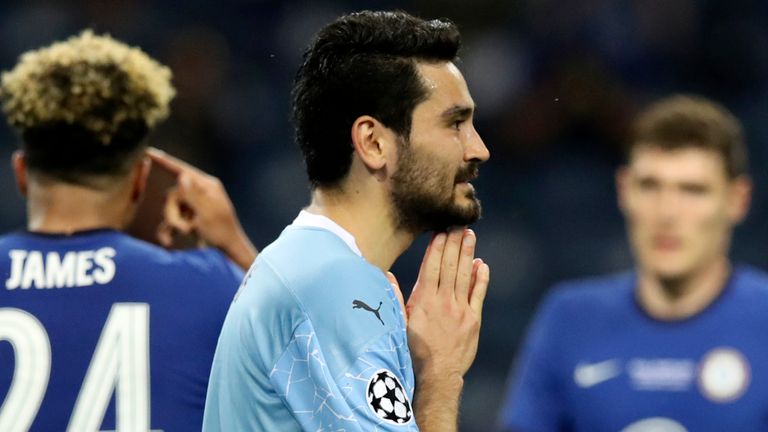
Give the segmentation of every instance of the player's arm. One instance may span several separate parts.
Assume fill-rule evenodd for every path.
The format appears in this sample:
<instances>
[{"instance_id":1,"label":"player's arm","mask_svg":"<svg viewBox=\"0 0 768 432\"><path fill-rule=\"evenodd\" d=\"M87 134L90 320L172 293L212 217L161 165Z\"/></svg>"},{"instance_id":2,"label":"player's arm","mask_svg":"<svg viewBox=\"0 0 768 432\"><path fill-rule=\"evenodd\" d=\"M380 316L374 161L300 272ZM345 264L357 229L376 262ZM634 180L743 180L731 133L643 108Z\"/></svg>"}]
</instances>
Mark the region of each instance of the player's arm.
<instances>
[{"instance_id":1,"label":"player's arm","mask_svg":"<svg viewBox=\"0 0 768 432\"><path fill-rule=\"evenodd\" d=\"M426 252L416 284L406 306L409 347L412 355L416 380L414 407L417 423L422 432L457 431L460 395L463 387L463 378L474 360L477 350L483 303L486 294L490 276L489 267L479 259L474 258L476 238L472 231L462 228L438 234L433 238Z\"/></svg>"},{"instance_id":2,"label":"player's arm","mask_svg":"<svg viewBox=\"0 0 768 432\"><path fill-rule=\"evenodd\" d=\"M167 171L176 177L176 186L169 191L164 208L164 219L158 230L158 240L166 247L171 245L174 231L186 234L195 233L206 243L221 250L231 260L246 271L255 259L258 252L245 234L232 203L220 180L183 161L155 148L148 148L147 153L155 167Z\"/></svg>"},{"instance_id":3,"label":"player's arm","mask_svg":"<svg viewBox=\"0 0 768 432\"><path fill-rule=\"evenodd\" d=\"M506 432L555 431L571 430L565 411L566 406L563 395L562 383L558 377L562 374L558 359L562 358L558 349L560 337L563 333L558 323L566 322L557 290L546 298L535 315L517 359L511 370L506 397L500 409L497 426L497 430Z\"/></svg>"}]
</instances>

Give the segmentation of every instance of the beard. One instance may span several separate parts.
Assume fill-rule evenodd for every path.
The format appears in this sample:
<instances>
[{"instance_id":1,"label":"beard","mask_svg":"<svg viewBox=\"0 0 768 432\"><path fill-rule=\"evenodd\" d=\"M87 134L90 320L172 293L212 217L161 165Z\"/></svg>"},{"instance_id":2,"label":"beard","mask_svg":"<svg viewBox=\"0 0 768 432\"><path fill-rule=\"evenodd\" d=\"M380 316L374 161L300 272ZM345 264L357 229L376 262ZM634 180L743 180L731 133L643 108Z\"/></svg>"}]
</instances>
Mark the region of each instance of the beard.
<instances>
[{"instance_id":1,"label":"beard","mask_svg":"<svg viewBox=\"0 0 768 432\"><path fill-rule=\"evenodd\" d=\"M397 169L392 176L392 188L391 195L394 209L396 226L400 229L417 234L426 231L444 231L453 226L465 226L477 221L481 214L481 205L472 188L468 188L463 197L469 202L463 205L456 202L456 185L461 182L467 182L477 177L479 162L470 162L455 171L440 165L428 155L414 151L408 139L400 140Z\"/></svg>"}]
</instances>

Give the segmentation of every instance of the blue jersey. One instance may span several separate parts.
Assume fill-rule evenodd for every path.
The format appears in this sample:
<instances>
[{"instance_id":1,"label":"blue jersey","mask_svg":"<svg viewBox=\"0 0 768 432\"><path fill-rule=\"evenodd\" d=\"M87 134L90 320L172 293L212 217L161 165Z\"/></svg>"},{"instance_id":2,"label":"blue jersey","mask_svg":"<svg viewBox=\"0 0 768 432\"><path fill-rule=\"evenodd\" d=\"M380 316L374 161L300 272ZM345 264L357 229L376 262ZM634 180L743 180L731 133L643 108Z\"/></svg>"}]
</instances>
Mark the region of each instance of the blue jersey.
<instances>
[{"instance_id":1,"label":"blue jersey","mask_svg":"<svg viewBox=\"0 0 768 432\"><path fill-rule=\"evenodd\" d=\"M4 401L0 411L0 428L3 432L32 431L191 431L201 429L207 379L219 330L243 274L219 252L211 249L183 252L169 252L116 231L104 229L81 232L69 236L26 233L15 233L0 237L0 268L4 277L0 291L0 396Z\"/></svg>"},{"instance_id":2,"label":"blue jersey","mask_svg":"<svg viewBox=\"0 0 768 432\"><path fill-rule=\"evenodd\" d=\"M361 258L350 235L325 217L302 213L292 226L287 227L276 241L262 251L247 275L244 283L229 311L223 327L213 364L205 410L204 431L314 431L323 430L366 431L417 431L411 404L414 381L403 316L392 288L382 271Z\"/></svg>"},{"instance_id":3,"label":"blue jersey","mask_svg":"<svg viewBox=\"0 0 768 432\"><path fill-rule=\"evenodd\" d=\"M768 318L768 275L747 267L736 267L721 295L701 313L683 321L665 322L653 319L642 310L635 298L636 275L627 274L566 284L557 290L545 301L530 330L509 395L501 414L502 429L523 432L566 431L601 432L643 432L647 431L694 432L708 431L751 432L768 430Z\"/></svg>"}]
</instances>

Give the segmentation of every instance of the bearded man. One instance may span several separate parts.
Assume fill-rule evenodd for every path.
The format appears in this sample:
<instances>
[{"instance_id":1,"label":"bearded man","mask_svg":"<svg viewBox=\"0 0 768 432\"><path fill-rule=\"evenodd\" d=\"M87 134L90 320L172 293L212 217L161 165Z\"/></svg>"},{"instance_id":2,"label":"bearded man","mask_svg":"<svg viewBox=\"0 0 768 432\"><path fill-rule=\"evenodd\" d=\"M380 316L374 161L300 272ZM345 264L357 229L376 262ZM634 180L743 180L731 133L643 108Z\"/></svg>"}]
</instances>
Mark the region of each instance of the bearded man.
<instances>
[{"instance_id":1,"label":"bearded man","mask_svg":"<svg viewBox=\"0 0 768 432\"><path fill-rule=\"evenodd\" d=\"M474 256L476 237L466 226L480 218L480 205L469 182L477 176L478 165L489 158L489 152L472 124L474 104L462 75L454 64L461 37L453 24L442 20L425 21L401 12L360 12L340 17L322 29L306 52L294 86L293 103L297 140L302 149L312 190L311 203L256 260L225 321L213 364L204 419L204 431L260 430L269 431L321 430L378 431L400 430L455 431L463 377L476 355L482 307L489 280L489 267ZM426 252L418 280L406 306L389 268L421 232L438 231Z\"/></svg>"}]
</instances>

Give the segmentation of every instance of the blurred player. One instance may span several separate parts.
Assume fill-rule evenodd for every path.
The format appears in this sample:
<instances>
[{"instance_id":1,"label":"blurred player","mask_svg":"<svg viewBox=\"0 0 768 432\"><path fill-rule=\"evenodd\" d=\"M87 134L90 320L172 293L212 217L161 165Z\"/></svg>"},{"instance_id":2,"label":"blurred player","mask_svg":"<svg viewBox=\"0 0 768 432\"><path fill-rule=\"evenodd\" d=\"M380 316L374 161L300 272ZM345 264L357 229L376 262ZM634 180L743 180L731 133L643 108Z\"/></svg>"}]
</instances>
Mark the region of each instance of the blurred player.
<instances>
[{"instance_id":1,"label":"blurred player","mask_svg":"<svg viewBox=\"0 0 768 432\"><path fill-rule=\"evenodd\" d=\"M228 306L241 279L243 269L254 259L255 251L243 233L226 193L217 180L158 151L147 152L144 138L151 128L168 115L168 104L174 93L169 71L141 51L107 37L86 33L23 55L14 70L3 74L0 92L7 121L21 134L21 150L14 153L13 166L19 189L27 200L28 230L0 236L0 263L5 285L0 290L0 343L0 368L0 430L4 432L27 431L145 431L151 430L182 431L201 429L205 391L216 340ZM128 236L120 231L133 219L150 167L150 157L161 168L177 176L179 183L169 198L161 241L169 245L174 231L193 232L217 248L173 253Z\"/></svg>"},{"instance_id":2,"label":"blurred player","mask_svg":"<svg viewBox=\"0 0 768 432\"><path fill-rule=\"evenodd\" d=\"M482 306L489 278L489 267L474 257L475 235L462 227L437 234L432 240L404 316L396 282L385 273L419 233L474 223L481 211L470 181L477 176L478 165L490 157L472 122L474 106L464 79L454 64L460 37L455 25L441 20L425 21L403 13L365 12L342 16L322 29L306 53L294 87L294 118L312 189L312 202L257 259L228 314L214 359L204 421L205 431L306 431L329 430L362 431L416 430L445 432L455 430L463 378L476 354Z\"/></svg>"},{"instance_id":3,"label":"blurred player","mask_svg":"<svg viewBox=\"0 0 768 432\"><path fill-rule=\"evenodd\" d=\"M768 376L763 375L763 365L768 364L768 351L764 330L768 322L768 276L753 268L729 263L728 253L733 228L747 215L751 188L747 174L747 158L739 121L722 107L699 97L674 96L654 104L635 120L627 166L618 170L617 189L636 262L636 271L563 284L556 289L542 305L527 338L508 399L501 412L501 424L504 431L533 432L555 431L612 432L756 431L768 429Z\"/></svg>"}]
</instances>

